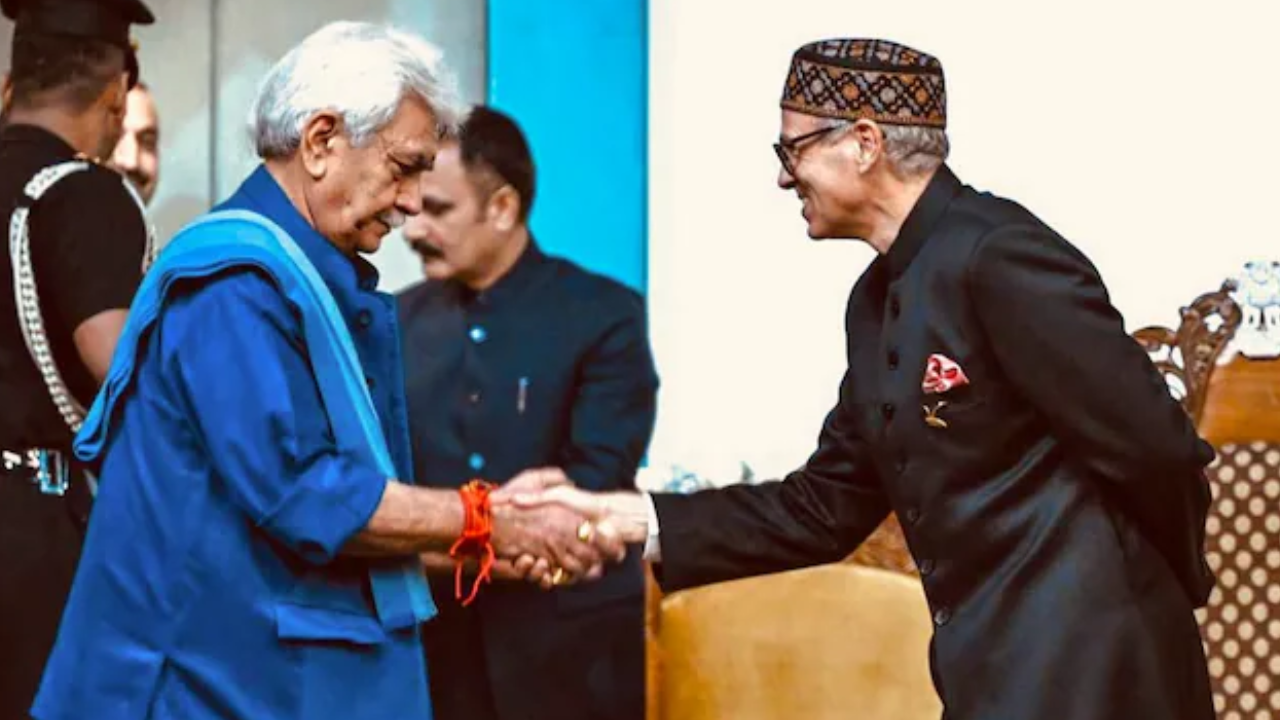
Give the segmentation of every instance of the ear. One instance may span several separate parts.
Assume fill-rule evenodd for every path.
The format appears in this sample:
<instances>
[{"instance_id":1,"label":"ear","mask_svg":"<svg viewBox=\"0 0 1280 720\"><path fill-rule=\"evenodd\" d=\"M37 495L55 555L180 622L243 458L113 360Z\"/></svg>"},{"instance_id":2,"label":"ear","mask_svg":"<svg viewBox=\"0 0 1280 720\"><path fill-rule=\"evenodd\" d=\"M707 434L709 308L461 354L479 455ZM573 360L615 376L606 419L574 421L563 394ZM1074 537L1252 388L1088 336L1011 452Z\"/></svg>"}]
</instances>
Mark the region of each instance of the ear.
<instances>
[{"instance_id":1,"label":"ear","mask_svg":"<svg viewBox=\"0 0 1280 720\"><path fill-rule=\"evenodd\" d=\"M340 143L345 142L342 133L342 118L330 110L323 110L312 116L303 127L298 150L305 169L312 178L319 179L325 175L335 150Z\"/></svg>"},{"instance_id":2,"label":"ear","mask_svg":"<svg viewBox=\"0 0 1280 720\"><path fill-rule=\"evenodd\" d=\"M127 108L127 97L129 89L128 73L121 73L116 82L111 83L105 88L102 100L107 108L113 113L123 117Z\"/></svg>"},{"instance_id":3,"label":"ear","mask_svg":"<svg viewBox=\"0 0 1280 720\"><path fill-rule=\"evenodd\" d=\"M858 153L856 159L859 170L865 172L871 168L882 157L884 149L884 134L878 124L873 121L864 118L856 121L854 125L848 132L856 141Z\"/></svg>"},{"instance_id":4,"label":"ear","mask_svg":"<svg viewBox=\"0 0 1280 720\"><path fill-rule=\"evenodd\" d=\"M504 184L491 194L487 202L487 217L497 230L507 232L515 228L519 221L521 202L517 192L509 185Z\"/></svg>"}]
</instances>

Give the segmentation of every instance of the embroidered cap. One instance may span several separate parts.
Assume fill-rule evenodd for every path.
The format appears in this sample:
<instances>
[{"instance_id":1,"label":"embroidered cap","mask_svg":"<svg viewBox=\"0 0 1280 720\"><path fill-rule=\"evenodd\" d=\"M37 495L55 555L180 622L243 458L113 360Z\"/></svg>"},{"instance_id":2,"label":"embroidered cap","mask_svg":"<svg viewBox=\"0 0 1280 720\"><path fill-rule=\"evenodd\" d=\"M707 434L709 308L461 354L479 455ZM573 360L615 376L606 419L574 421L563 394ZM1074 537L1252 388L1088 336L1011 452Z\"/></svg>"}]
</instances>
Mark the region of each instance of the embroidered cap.
<instances>
[{"instance_id":1,"label":"embroidered cap","mask_svg":"<svg viewBox=\"0 0 1280 720\"><path fill-rule=\"evenodd\" d=\"M874 39L832 39L806 44L794 53L782 95L781 107L802 113L821 117L854 120L865 118L885 124L946 128L945 86L942 64L933 56L890 41Z\"/></svg>"}]
</instances>

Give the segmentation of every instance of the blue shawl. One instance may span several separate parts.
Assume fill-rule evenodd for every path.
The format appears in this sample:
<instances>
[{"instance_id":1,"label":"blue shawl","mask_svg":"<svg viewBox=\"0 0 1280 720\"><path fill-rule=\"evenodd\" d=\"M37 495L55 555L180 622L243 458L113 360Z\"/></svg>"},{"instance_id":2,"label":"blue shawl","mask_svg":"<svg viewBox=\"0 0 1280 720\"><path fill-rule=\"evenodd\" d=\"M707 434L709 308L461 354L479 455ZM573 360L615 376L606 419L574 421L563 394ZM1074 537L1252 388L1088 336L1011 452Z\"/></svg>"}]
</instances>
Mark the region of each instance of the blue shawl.
<instances>
[{"instance_id":1,"label":"blue shawl","mask_svg":"<svg viewBox=\"0 0 1280 720\"><path fill-rule=\"evenodd\" d=\"M331 292L301 248L280 227L262 215L241 209L214 212L185 227L169 244L149 270L135 298L106 378L75 441L75 455L86 463L95 460L106 448L114 408L124 398L134 376L140 341L157 320L173 283L184 279L206 277L232 267L250 266L269 274L289 300L301 311L304 335L322 399L341 452L371 466L391 479L397 476L352 338ZM437 612L417 557L400 564L382 564L370 570L371 585L379 620L386 629L404 628L430 619Z\"/></svg>"}]
</instances>

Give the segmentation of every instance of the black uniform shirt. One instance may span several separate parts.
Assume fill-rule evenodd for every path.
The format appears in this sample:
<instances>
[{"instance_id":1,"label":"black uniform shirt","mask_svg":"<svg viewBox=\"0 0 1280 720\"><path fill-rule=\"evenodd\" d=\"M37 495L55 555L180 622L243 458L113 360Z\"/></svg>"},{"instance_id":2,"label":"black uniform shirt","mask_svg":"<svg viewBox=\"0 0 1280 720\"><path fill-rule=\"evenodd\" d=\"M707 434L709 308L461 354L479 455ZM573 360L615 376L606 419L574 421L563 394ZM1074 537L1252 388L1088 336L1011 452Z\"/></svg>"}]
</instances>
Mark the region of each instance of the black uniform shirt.
<instances>
[{"instance_id":1,"label":"black uniform shirt","mask_svg":"<svg viewBox=\"0 0 1280 720\"><path fill-rule=\"evenodd\" d=\"M30 248L42 316L57 367L73 395L86 408L93 400L98 385L80 359L73 341L73 332L84 321L105 310L128 308L141 279L147 237L146 220L117 173L95 165L86 171L73 173L55 184L35 206L30 216ZM0 253L0 448L21 449L36 447L68 448L73 437L56 409L25 344L15 306L13 268L7 241L8 218L25 198L24 187L42 168L76 158L76 151L61 138L41 128L17 124L0 130L0 209L6 230L5 252Z\"/></svg>"}]
</instances>

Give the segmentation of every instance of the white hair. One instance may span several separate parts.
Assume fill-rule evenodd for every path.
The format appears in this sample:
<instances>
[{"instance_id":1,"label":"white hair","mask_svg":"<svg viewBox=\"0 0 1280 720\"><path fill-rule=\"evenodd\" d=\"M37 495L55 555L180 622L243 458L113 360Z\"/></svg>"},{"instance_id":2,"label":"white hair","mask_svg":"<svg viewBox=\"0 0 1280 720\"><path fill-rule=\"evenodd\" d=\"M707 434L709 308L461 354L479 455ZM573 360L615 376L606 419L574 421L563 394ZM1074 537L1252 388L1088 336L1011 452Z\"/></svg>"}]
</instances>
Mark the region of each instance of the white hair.
<instances>
[{"instance_id":1,"label":"white hair","mask_svg":"<svg viewBox=\"0 0 1280 720\"><path fill-rule=\"evenodd\" d=\"M465 112L453 78L443 66L440 50L418 36L386 26L363 22L340 21L328 24L307 37L280 59L264 78L250 113L250 129L257 154L264 159L287 157L299 148L304 126L316 113L327 110L341 114L345 133L354 146L361 146L392 120L406 96L416 95L433 110L441 134L454 133Z\"/></svg>"},{"instance_id":2,"label":"white hair","mask_svg":"<svg viewBox=\"0 0 1280 720\"><path fill-rule=\"evenodd\" d=\"M914 177L926 174L935 170L945 161L949 154L950 146L946 131L940 128L922 126L882 125L885 152L891 164L903 176Z\"/></svg>"},{"instance_id":3,"label":"white hair","mask_svg":"<svg viewBox=\"0 0 1280 720\"><path fill-rule=\"evenodd\" d=\"M878 124L884 136L884 153L894 171L902 177L917 177L936 170L949 156L950 146L948 137L944 129L931 127L887 124ZM855 124L851 121L840 119L829 123L837 131L827 138L832 141Z\"/></svg>"}]
</instances>

